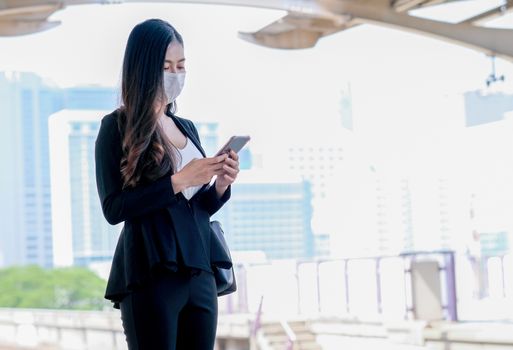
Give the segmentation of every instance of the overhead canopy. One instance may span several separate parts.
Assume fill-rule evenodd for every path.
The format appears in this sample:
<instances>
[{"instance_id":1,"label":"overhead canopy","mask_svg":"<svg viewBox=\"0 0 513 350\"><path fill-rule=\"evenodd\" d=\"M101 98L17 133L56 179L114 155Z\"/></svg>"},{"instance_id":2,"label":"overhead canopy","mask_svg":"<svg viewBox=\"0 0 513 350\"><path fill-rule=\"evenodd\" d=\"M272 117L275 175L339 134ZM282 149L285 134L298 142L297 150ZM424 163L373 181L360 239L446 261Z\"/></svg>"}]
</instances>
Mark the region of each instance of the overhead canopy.
<instances>
[{"instance_id":1,"label":"overhead canopy","mask_svg":"<svg viewBox=\"0 0 513 350\"><path fill-rule=\"evenodd\" d=\"M416 17L409 14L410 10L431 6L442 6L447 3L465 0L216 0L156 0L152 2L169 2L215 4L275 9L287 11L286 15L255 32L239 32L240 38L259 45L280 49L300 49L313 47L320 38L366 23L390 26L433 36L481 51L487 54L513 60L513 30L484 27L480 26L488 20L510 11L513 6L513 0L507 0L494 8L485 11L459 23L449 23ZM68 6L82 4L110 4L128 2L142 2L133 0L63 0L59 1L39 0L0 0L0 36L11 36L24 35L50 29L60 24L58 21L47 21L51 14Z\"/></svg>"}]
</instances>

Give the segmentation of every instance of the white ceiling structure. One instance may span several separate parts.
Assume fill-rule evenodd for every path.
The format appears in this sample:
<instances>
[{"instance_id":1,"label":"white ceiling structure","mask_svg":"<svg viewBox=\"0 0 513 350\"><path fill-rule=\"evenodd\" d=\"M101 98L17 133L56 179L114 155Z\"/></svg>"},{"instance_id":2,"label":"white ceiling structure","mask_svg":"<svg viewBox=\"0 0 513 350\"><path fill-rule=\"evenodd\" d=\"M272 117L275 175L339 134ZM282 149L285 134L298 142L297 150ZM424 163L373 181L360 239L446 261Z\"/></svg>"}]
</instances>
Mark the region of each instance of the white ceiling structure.
<instances>
[{"instance_id":1,"label":"white ceiling structure","mask_svg":"<svg viewBox=\"0 0 513 350\"><path fill-rule=\"evenodd\" d=\"M255 32L238 32L240 38L259 45L280 49L300 49L313 47L323 37L366 23L389 26L432 36L481 51L488 55L513 60L513 30L486 27L482 26L486 21L502 15L513 8L513 0L505 0L500 5L458 23L449 23L412 16L409 11L430 6L442 6L447 3L466 0L153 0L150 2L187 3L196 3L254 7L282 10L288 12L285 16ZM19 36L50 29L60 24L58 21L48 21L49 16L67 6L87 4L114 4L143 1L127 0L0 0L0 36Z\"/></svg>"}]
</instances>

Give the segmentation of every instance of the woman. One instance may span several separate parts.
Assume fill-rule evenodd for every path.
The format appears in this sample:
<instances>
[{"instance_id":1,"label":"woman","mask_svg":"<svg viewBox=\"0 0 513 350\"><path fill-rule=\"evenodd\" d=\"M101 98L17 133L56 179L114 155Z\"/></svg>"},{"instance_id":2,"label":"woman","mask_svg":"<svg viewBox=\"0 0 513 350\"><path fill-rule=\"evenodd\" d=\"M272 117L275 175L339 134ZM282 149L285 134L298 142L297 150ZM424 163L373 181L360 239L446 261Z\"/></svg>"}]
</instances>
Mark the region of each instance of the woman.
<instances>
[{"instance_id":1,"label":"woman","mask_svg":"<svg viewBox=\"0 0 513 350\"><path fill-rule=\"evenodd\" d=\"M105 295L120 312L128 349L155 350L185 349L190 350L212 350L214 346L217 323L217 292L212 266L231 267L230 260L211 238L210 217L224 205L231 195L231 186L239 171L238 155L232 152L215 157L207 157L201 145L197 129L192 121L175 115L177 97L182 90L185 73L185 59L182 36L168 23L158 19L149 19L135 26L130 34L124 56L122 76L122 106L102 118L95 146L96 182L103 213L107 221L113 225L124 222L115 251ZM209 184L215 174L216 181Z\"/></svg>"}]
</instances>

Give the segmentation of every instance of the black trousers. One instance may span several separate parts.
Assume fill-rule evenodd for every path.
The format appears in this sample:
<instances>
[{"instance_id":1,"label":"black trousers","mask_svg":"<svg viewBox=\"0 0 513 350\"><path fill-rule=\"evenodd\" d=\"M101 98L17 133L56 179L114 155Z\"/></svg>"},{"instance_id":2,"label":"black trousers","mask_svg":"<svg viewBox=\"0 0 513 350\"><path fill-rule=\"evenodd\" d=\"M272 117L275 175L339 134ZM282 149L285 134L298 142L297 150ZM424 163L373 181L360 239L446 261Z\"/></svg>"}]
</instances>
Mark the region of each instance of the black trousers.
<instances>
[{"instance_id":1,"label":"black trousers","mask_svg":"<svg viewBox=\"0 0 513 350\"><path fill-rule=\"evenodd\" d=\"M125 335L129 350L213 350L215 342L218 310L217 290L214 275L210 272L199 270L187 270L181 269L176 272L163 268L155 271L147 284L141 286L123 299L120 304L121 317Z\"/></svg>"}]
</instances>

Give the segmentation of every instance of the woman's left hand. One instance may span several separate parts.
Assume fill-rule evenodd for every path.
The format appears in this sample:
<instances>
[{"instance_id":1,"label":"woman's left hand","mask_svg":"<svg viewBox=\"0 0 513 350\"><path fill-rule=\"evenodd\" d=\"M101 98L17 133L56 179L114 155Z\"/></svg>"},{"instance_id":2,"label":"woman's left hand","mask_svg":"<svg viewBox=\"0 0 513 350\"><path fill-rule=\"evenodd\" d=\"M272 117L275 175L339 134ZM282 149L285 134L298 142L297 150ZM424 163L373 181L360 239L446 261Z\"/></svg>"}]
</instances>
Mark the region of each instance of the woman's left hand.
<instances>
[{"instance_id":1,"label":"woman's left hand","mask_svg":"<svg viewBox=\"0 0 513 350\"><path fill-rule=\"evenodd\" d=\"M232 150L230 150L229 155L225 160L223 167L223 173L218 175L217 174L216 184L217 188L223 190L222 192L231 184L234 182L239 172L239 161L238 163L239 158L238 154Z\"/></svg>"}]
</instances>

